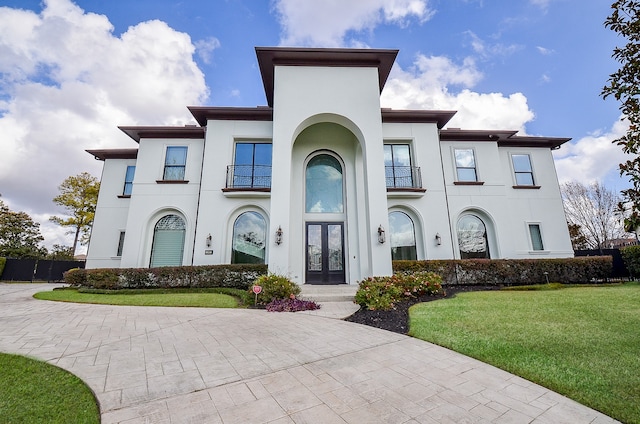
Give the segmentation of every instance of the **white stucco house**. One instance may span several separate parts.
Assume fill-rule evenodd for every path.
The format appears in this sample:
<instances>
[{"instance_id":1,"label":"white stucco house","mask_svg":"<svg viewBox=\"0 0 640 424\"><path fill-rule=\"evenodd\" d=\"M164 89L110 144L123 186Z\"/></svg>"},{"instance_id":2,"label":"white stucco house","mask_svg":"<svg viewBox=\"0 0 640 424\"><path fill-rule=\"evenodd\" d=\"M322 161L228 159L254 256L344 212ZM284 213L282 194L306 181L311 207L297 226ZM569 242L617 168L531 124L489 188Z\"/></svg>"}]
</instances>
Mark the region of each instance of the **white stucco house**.
<instances>
[{"instance_id":1,"label":"white stucco house","mask_svg":"<svg viewBox=\"0 0 640 424\"><path fill-rule=\"evenodd\" d=\"M573 256L552 155L568 138L518 136L515 131L444 128L456 111L380 109L380 96L398 50L356 49L255 48L268 106L246 107L188 107L198 124L181 127L149 126L124 126L119 128L136 142L138 148L87 150L104 163L101 186L86 264L87 268L248 263L267 263L270 271L287 275L298 283L353 284L369 276L392 274L392 259L515 258L556 258Z\"/></svg>"}]
</instances>

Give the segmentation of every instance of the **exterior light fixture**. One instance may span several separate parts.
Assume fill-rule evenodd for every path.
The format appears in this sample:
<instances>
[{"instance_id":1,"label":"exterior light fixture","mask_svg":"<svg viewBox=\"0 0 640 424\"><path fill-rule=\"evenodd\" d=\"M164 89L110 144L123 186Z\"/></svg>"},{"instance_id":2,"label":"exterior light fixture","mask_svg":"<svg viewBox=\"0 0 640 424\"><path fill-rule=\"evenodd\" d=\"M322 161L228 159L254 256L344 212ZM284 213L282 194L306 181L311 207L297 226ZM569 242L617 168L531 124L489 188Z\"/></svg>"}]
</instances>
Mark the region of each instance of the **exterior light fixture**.
<instances>
[{"instance_id":1,"label":"exterior light fixture","mask_svg":"<svg viewBox=\"0 0 640 424\"><path fill-rule=\"evenodd\" d=\"M212 241L212 237L210 233L209 233L207 237L206 238L206 245L207 247L211 247Z\"/></svg>"},{"instance_id":2,"label":"exterior light fixture","mask_svg":"<svg viewBox=\"0 0 640 424\"><path fill-rule=\"evenodd\" d=\"M281 227L282 226L279 226L275 233L275 242L278 246L279 245L282 243L283 231Z\"/></svg>"},{"instance_id":3,"label":"exterior light fixture","mask_svg":"<svg viewBox=\"0 0 640 424\"><path fill-rule=\"evenodd\" d=\"M380 244L384 244L386 240L385 235L385 231L381 224L377 229L378 237L378 241Z\"/></svg>"},{"instance_id":4,"label":"exterior light fixture","mask_svg":"<svg viewBox=\"0 0 640 424\"><path fill-rule=\"evenodd\" d=\"M437 246L438 244L438 246L442 244L442 239L439 233L436 233L435 238L435 242Z\"/></svg>"}]
</instances>

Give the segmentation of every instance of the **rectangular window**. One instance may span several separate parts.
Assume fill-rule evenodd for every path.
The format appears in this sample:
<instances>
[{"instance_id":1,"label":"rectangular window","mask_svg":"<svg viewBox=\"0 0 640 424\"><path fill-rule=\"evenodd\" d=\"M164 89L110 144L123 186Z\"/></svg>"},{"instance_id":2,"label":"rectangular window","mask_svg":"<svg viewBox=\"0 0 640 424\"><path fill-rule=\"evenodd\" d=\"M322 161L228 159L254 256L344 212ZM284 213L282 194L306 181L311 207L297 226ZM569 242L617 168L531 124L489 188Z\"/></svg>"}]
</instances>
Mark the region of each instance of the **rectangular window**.
<instances>
[{"instance_id":1,"label":"rectangular window","mask_svg":"<svg viewBox=\"0 0 640 424\"><path fill-rule=\"evenodd\" d=\"M544 248L541 234L540 225L538 224L528 224L533 251L540 251L544 250Z\"/></svg>"},{"instance_id":2,"label":"rectangular window","mask_svg":"<svg viewBox=\"0 0 640 424\"><path fill-rule=\"evenodd\" d=\"M454 149L457 181L462 182L478 182L477 175L474 149Z\"/></svg>"},{"instance_id":3,"label":"rectangular window","mask_svg":"<svg viewBox=\"0 0 640 424\"><path fill-rule=\"evenodd\" d=\"M528 154L513 154L512 159L515 176L516 184L518 186L534 186L534 181L533 174L530 157Z\"/></svg>"},{"instance_id":4,"label":"rectangular window","mask_svg":"<svg viewBox=\"0 0 640 424\"><path fill-rule=\"evenodd\" d=\"M414 180L413 169L411 165L411 153L409 144L384 144L384 157L386 184L387 188L391 188L414 187Z\"/></svg>"},{"instance_id":5,"label":"rectangular window","mask_svg":"<svg viewBox=\"0 0 640 424\"><path fill-rule=\"evenodd\" d=\"M132 187L135 171L135 166L127 166L123 191L123 195L126 196L130 196L132 191Z\"/></svg>"},{"instance_id":6,"label":"rectangular window","mask_svg":"<svg viewBox=\"0 0 640 424\"><path fill-rule=\"evenodd\" d=\"M173 181L184 180L185 176L186 161L187 155L187 146L168 146L166 152L163 180L168 180Z\"/></svg>"},{"instance_id":7,"label":"rectangular window","mask_svg":"<svg viewBox=\"0 0 640 424\"><path fill-rule=\"evenodd\" d=\"M272 143L237 142L235 146L235 156L233 170L233 180L231 183L233 188L270 188L271 184Z\"/></svg>"},{"instance_id":8,"label":"rectangular window","mask_svg":"<svg viewBox=\"0 0 640 424\"><path fill-rule=\"evenodd\" d=\"M117 252L116 256L120 257L121 256L122 256L123 247L125 236L125 232L123 231L121 231L119 235L119 239L117 248Z\"/></svg>"}]
</instances>

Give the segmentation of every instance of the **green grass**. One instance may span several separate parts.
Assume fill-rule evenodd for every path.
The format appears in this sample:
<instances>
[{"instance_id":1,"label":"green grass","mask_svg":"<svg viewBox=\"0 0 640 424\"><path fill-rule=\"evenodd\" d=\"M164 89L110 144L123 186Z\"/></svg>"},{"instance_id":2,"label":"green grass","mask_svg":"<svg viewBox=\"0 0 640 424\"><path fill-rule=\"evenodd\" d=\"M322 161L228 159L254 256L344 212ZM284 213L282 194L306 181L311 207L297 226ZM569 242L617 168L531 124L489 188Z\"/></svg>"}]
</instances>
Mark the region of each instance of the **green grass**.
<instances>
[{"instance_id":1,"label":"green grass","mask_svg":"<svg viewBox=\"0 0 640 424\"><path fill-rule=\"evenodd\" d=\"M79 378L59 368L43 362L21 356L0 353L0 411L0 422L8 423L100 423L100 417L99 408L92 392Z\"/></svg>"},{"instance_id":2,"label":"green grass","mask_svg":"<svg viewBox=\"0 0 640 424\"><path fill-rule=\"evenodd\" d=\"M453 298L416 305L410 309L410 335L441 345L493 365L537 383L624 422L640 424L640 284L630 283L625 285L569 288L557 290L525 291L497 291L462 293Z\"/></svg>"},{"instance_id":3,"label":"green grass","mask_svg":"<svg viewBox=\"0 0 640 424\"><path fill-rule=\"evenodd\" d=\"M66 289L40 292L34 295L36 299L81 303L105 304L114 305L141 306L195 307L218 308L235 308L239 306L239 298L245 293L241 290L228 289L208 290L199 289L189 290L130 290L82 292L74 289Z\"/></svg>"}]
</instances>

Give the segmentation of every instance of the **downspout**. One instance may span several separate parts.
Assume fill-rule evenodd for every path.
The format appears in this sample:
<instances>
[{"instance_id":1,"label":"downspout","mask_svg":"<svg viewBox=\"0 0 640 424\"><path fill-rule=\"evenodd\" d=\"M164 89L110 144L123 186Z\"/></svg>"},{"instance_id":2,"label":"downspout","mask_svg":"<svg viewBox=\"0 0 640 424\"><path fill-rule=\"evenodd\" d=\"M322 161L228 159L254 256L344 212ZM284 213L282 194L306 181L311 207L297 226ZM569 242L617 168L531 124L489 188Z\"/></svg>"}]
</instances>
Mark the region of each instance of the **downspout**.
<instances>
[{"instance_id":1,"label":"downspout","mask_svg":"<svg viewBox=\"0 0 640 424\"><path fill-rule=\"evenodd\" d=\"M204 165L204 161L206 148L207 130L207 126L205 126L204 129L203 147L202 156L200 177L198 190L197 205L195 218L194 229L194 235L192 252L191 265L192 266L194 265L194 261L196 245L197 239L196 241L198 223L201 194L203 181L202 179L203 175Z\"/></svg>"},{"instance_id":2,"label":"downspout","mask_svg":"<svg viewBox=\"0 0 640 424\"><path fill-rule=\"evenodd\" d=\"M440 129L438 129L438 145L440 156L442 177L443 179L443 183L447 213L448 220L449 224L449 230L451 243L452 255L452 259L455 260L455 251L453 242L454 242L453 228L452 224L451 217L447 187L445 175L443 159L441 146L440 133ZM458 273L458 269L457 265L454 265L455 278L457 286L459 284Z\"/></svg>"}]
</instances>

